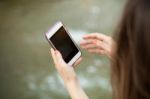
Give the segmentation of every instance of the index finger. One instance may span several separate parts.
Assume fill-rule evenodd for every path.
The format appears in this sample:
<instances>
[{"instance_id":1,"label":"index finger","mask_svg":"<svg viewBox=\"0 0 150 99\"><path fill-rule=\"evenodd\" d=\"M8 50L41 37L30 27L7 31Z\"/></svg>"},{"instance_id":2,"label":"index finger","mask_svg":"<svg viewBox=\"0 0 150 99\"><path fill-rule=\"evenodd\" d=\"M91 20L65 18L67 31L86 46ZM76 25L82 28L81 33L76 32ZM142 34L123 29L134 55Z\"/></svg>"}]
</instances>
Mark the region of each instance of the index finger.
<instances>
[{"instance_id":1,"label":"index finger","mask_svg":"<svg viewBox=\"0 0 150 99\"><path fill-rule=\"evenodd\" d=\"M85 39L94 39L103 40L105 37L105 35L100 33L90 33L92 34L87 34L82 37Z\"/></svg>"}]
</instances>

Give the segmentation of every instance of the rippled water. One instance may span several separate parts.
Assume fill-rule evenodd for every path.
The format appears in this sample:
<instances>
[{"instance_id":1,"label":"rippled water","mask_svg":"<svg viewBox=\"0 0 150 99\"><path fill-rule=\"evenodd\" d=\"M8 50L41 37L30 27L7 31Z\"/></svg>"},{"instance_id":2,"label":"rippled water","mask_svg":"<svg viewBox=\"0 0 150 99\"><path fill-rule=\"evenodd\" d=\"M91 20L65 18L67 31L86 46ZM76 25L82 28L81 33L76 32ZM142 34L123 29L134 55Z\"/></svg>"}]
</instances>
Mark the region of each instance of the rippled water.
<instances>
[{"instance_id":1,"label":"rippled water","mask_svg":"<svg viewBox=\"0 0 150 99\"><path fill-rule=\"evenodd\" d=\"M64 88L63 81L57 73L53 65L52 59L49 54L49 45L45 39L44 34L55 22L61 20L66 26L74 39L77 43L81 40L83 35L88 33L95 32L99 32L104 33L111 36L119 20L122 9L124 4L124 0L1 0L0 3L0 80L0 99L70 99L66 89ZM109 62L106 57L89 54L86 51L82 50L84 60L78 67L76 71L81 85L91 99L107 99L111 98L111 89L109 81Z\"/></svg>"}]
</instances>

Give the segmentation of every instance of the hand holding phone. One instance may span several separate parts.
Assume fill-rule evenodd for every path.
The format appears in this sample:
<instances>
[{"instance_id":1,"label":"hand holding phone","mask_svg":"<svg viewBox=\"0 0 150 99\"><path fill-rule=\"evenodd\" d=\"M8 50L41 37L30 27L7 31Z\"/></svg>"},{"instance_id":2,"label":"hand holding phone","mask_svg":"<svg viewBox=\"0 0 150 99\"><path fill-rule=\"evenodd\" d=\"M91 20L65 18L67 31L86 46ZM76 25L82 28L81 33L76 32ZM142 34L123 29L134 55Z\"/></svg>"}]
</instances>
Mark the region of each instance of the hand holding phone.
<instances>
[{"instance_id":1,"label":"hand holding phone","mask_svg":"<svg viewBox=\"0 0 150 99\"><path fill-rule=\"evenodd\" d=\"M72 98L77 99L89 99L88 97L80 86L78 81L77 78L76 74L73 68L73 67L67 65L72 65L72 66L76 64L80 63L81 60L80 55L81 57L81 52L75 43L72 39L70 35L67 32L61 22L60 22L56 24L46 33L46 37L48 41L50 44L54 49L51 49L51 53L55 64L55 66L57 70L63 79L68 91L70 94ZM56 49L58 50L53 50ZM59 53L60 52L62 53Z\"/></svg>"},{"instance_id":2,"label":"hand holding phone","mask_svg":"<svg viewBox=\"0 0 150 99\"><path fill-rule=\"evenodd\" d=\"M62 23L63 22L58 22L45 34L46 38L50 44L53 48L54 49L56 49L61 53L64 60L68 65L73 65L77 60L78 59L81 57L81 52L78 47L77 45L70 35L67 31Z\"/></svg>"}]
</instances>

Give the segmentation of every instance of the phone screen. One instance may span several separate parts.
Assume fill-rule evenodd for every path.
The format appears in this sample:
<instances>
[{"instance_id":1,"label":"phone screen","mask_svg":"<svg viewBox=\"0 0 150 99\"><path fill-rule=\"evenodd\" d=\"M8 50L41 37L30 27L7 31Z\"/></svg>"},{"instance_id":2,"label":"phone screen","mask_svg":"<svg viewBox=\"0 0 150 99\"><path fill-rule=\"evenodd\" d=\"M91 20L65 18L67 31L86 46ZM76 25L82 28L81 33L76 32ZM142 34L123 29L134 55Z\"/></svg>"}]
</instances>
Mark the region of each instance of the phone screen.
<instances>
[{"instance_id":1,"label":"phone screen","mask_svg":"<svg viewBox=\"0 0 150 99\"><path fill-rule=\"evenodd\" d=\"M67 63L77 54L79 50L78 49L75 45L73 41L72 41L70 37L66 31L63 26L50 38L50 40L53 44L57 50L59 50L62 55L63 58L66 63Z\"/></svg>"}]
</instances>

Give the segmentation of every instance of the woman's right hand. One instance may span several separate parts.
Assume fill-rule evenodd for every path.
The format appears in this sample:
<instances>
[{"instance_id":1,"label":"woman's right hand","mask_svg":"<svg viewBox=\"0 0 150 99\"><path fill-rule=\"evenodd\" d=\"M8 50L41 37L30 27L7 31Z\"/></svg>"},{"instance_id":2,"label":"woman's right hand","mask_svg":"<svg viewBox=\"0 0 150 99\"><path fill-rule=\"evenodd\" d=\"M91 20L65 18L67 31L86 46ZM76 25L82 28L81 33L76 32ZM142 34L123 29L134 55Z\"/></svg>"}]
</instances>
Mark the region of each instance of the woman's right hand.
<instances>
[{"instance_id":1,"label":"woman's right hand","mask_svg":"<svg viewBox=\"0 0 150 99\"><path fill-rule=\"evenodd\" d=\"M105 55L111 58L112 58L112 50L115 44L114 40L109 36L99 33L90 33L92 34L88 34L84 35L83 40L85 41L80 42L80 44L82 48L87 50L88 52L93 53L99 54L101 55Z\"/></svg>"}]
</instances>

